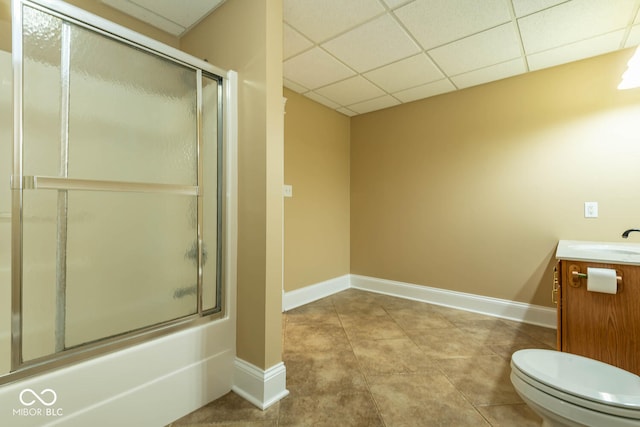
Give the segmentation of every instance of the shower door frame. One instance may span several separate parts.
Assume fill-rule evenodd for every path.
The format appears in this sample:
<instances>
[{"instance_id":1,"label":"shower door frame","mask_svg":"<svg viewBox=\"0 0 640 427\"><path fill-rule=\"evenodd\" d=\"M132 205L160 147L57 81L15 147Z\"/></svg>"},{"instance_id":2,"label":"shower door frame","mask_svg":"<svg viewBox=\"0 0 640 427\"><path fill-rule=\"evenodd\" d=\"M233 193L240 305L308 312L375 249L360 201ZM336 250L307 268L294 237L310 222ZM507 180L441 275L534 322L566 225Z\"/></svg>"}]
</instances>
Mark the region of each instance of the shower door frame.
<instances>
[{"instance_id":1,"label":"shower door frame","mask_svg":"<svg viewBox=\"0 0 640 427\"><path fill-rule=\"evenodd\" d=\"M12 14L20 25L14 25L12 45L14 83L13 99L14 107L14 139L13 170L11 178L12 220L12 258L11 262L12 282L11 313L11 369L8 374L0 375L0 384L153 339L160 336L230 316L233 310L228 304L234 300L237 233L236 215L237 211L236 143L237 137L237 73L226 71L181 51L57 0L12 0ZM23 212L22 193L27 189L74 190L156 192L197 196L197 313L158 323L68 349L63 349L27 362L22 359L22 242ZM50 177L23 177L23 89L22 10L23 4L62 19L65 27L70 23L189 68L196 72L197 92L197 107L196 124L197 186L163 184L129 184L115 188L112 182ZM203 244L202 240L203 208L201 189L203 180L202 135L202 88L204 77L218 82L217 135L217 170L218 182L215 194L217 198L216 253L216 306L212 309L203 309L202 293L203 261Z\"/></svg>"}]
</instances>

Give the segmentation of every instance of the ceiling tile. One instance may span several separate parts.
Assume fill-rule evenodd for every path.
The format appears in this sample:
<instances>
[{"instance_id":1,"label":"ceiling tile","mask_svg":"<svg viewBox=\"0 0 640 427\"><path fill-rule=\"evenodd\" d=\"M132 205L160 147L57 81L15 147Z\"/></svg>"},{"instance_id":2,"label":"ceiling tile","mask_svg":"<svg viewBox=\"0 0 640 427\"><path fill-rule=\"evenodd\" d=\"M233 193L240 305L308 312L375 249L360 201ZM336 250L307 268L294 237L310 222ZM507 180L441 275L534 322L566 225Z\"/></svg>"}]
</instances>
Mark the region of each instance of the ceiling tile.
<instances>
[{"instance_id":1,"label":"ceiling tile","mask_svg":"<svg viewBox=\"0 0 640 427\"><path fill-rule=\"evenodd\" d=\"M389 95L386 95L381 97L366 101L351 105L349 105L349 109L353 110L360 114L368 113L369 112L391 107L400 104L398 100L393 97Z\"/></svg>"},{"instance_id":2,"label":"ceiling tile","mask_svg":"<svg viewBox=\"0 0 640 427\"><path fill-rule=\"evenodd\" d=\"M355 73L319 47L316 47L312 49L292 58L284 62L284 67L283 74L285 78L310 89L314 89L348 77L354 75Z\"/></svg>"},{"instance_id":3,"label":"ceiling tile","mask_svg":"<svg viewBox=\"0 0 640 427\"><path fill-rule=\"evenodd\" d=\"M101 2L158 28L175 36L180 36L207 16L226 0L190 0L187 8L183 3L170 0L101 0Z\"/></svg>"},{"instance_id":4,"label":"ceiling tile","mask_svg":"<svg viewBox=\"0 0 640 427\"><path fill-rule=\"evenodd\" d=\"M186 28L190 27L201 20L224 2L224 0L189 0L189 6L185 7L183 3L172 0L129 0L129 2L136 4L148 10L152 10Z\"/></svg>"},{"instance_id":5,"label":"ceiling tile","mask_svg":"<svg viewBox=\"0 0 640 427\"><path fill-rule=\"evenodd\" d=\"M413 0L383 0L386 5L391 9L394 9Z\"/></svg>"},{"instance_id":6,"label":"ceiling tile","mask_svg":"<svg viewBox=\"0 0 640 427\"><path fill-rule=\"evenodd\" d=\"M358 113L355 112L344 107L342 107L335 110L341 113L350 117L357 115Z\"/></svg>"},{"instance_id":7,"label":"ceiling tile","mask_svg":"<svg viewBox=\"0 0 640 427\"><path fill-rule=\"evenodd\" d=\"M359 75L346 80L318 89L316 92L337 103L343 105L349 105L378 97L384 95L384 92Z\"/></svg>"},{"instance_id":8,"label":"ceiling tile","mask_svg":"<svg viewBox=\"0 0 640 427\"><path fill-rule=\"evenodd\" d=\"M521 17L556 5L564 2L568 0L512 0L513 5L515 13L517 17Z\"/></svg>"},{"instance_id":9,"label":"ceiling tile","mask_svg":"<svg viewBox=\"0 0 640 427\"><path fill-rule=\"evenodd\" d=\"M410 102L421 99L456 90L456 87L447 79L443 79L441 80L398 92L392 95L403 102Z\"/></svg>"},{"instance_id":10,"label":"ceiling tile","mask_svg":"<svg viewBox=\"0 0 640 427\"><path fill-rule=\"evenodd\" d=\"M306 38L288 25L284 23L283 30L283 56L285 60L313 46L313 43Z\"/></svg>"},{"instance_id":11,"label":"ceiling tile","mask_svg":"<svg viewBox=\"0 0 640 427\"><path fill-rule=\"evenodd\" d=\"M185 27L161 15L157 12L144 8L127 0L102 0L103 3L118 10L149 24L166 32L175 36L178 36L183 33L186 29Z\"/></svg>"},{"instance_id":12,"label":"ceiling tile","mask_svg":"<svg viewBox=\"0 0 640 427\"><path fill-rule=\"evenodd\" d=\"M383 7L377 0L294 0L292 1L284 1L283 9L284 21L315 42L320 43L361 23L362 23L385 11Z\"/></svg>"},{"instance_id":13,"label":"ceiling tile","mask_svg":"<svg viewBox=\"0 0 640 427\"><path fill-rule=\"evenodd\" d=\"M322 47L359 72L363 72L418 53L420 49L395 20L387 14L360 26L322 45Z\"/></svg>"},{"instance_id":14,"label":"ceiling tile","mask_svg":"<svg viewBox=\"0 0 640 427\"><path fill-rule=\"evenodd\" d=\"M507 2L503 0L485 0L481 2L465 0L416 0L416 1L400 8L394 12L407 28L416 38L424 49L430 49L510 21L511 17Z\"/></svg>"},{"instance_id":15,"label":"ceiling tile","mask_svg":"<svg viewBox=\"0 0 640 427\"><path fill-rule=\"evenodd\" d=\"M578 42L565 45L557 48L534 54L528 55L527 58L530 70L537 70L602 54L612 51L617 50L624 35L625 31L621 30Z\"/></svg>"},{"instance_id":16,"label":"ceiling tile","mask_svg":"<svg viewBox=\"0 0 640 427\"><path fill-rule=\"evenodd\" d=\"M451 77L451 79L459 89L478 85L506 78L526 72L526 68L522 58L518 58L505 62Z\"/></svg>"},{"instance_id":17,"label":"ceiling tile","mask_svg":"<svg viewBox=\"0 0 640 427\"><path fill-rule=\"evenodd\" d=\"M325 97L314 92L308 92L303 95L311 99L332 109L336 109L342 106L326 98Z\"/></svg>"},{"instance_id":18,"label":"ceiling tile","mask_svg":"<svg viewBox=\"0 0 640 427\"><path fill-rule=\"evenodd\" d=\"M428 53L447 75L456 75L513 59L521 55L519 41L512 22L429 51Z\"/></svg>"},{"instance_id":19,"label":"ceiling tile","mask_svg":"<svg viewBox=\"0 0 640 427\"><path fill-rule=\"evenodd\" d=\"M632 47L636 46L640 44L640 25L636 25L632 27L625 44L625 47Z\"/></svg>"},{"instance_id":20,"label":"ceiling tile","mask_svg":"<svg viewBox=\"0 0 640 427\"><path fill-rule=\"evenodd\" d=\"M611 0L573 0L518 20L524 46L527 54L539 52L621 29L627 25L635 4L636 0L616 0L613 8Z\"/></svg>"},{"instance_id":21,"label":"ceiling tile","mask_svg":"<svg viewBox=\"0 0 640 427\"><path fill-rule=\"evenodd\" d=\"M308 91L308 89L303 86L284 78L283 81L283 85L289 89L293 90L295 92L299 93L303 93Z\"/></svg>"},{"instance_id":22,"label":"ceiling tile","mask_svg":"<svg viewBox=\"0 0 640 427\"><path fill-rule=\"evenodd\" d=\"M444 76L435 64L424 54L419 54L369 72L364 74L365 77L380 87L388 92L395 92L412 87L418 86L426 83L444 78Z\"/></svg>"}]
</instances>

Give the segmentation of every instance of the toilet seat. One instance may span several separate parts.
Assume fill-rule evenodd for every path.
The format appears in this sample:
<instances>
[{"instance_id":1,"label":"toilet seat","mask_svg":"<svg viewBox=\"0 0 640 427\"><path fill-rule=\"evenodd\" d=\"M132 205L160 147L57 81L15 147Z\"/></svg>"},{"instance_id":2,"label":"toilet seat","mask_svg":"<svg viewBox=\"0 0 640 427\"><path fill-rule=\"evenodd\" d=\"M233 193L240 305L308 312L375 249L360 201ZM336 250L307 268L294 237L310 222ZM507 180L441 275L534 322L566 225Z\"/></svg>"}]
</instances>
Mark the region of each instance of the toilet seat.
<instances>
[{"instance_id":1,"label":"toilet seat","mask_svg":"<svg viewBox=\"0 0 640 427\"><path fill-rule=\"evenodd\" d=\"M511 362L513 373L523 381L536 388L557 398L588 409L611 415L633 419L640 420L640 377L631 373L607 364L595 360L572 354L549 350L531 349L518 351L513 354Z\"/></svg>"}]
</instances>

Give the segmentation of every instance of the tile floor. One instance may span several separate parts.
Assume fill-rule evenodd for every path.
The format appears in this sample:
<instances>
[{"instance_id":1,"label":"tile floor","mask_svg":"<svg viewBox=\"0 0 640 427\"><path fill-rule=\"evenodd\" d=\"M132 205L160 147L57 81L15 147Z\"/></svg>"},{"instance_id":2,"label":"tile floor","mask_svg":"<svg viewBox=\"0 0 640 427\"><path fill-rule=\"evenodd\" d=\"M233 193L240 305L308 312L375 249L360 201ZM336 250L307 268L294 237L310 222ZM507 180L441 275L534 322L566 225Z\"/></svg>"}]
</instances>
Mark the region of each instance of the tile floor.
<instances>
[{"instance_id":1,"label":"tile floor","mask_svg":"<svg viewBox=\"0 0 640 427\"><path fill-rule=\"evenodd\" d=\"M283 315L283 358L287 371L287 385L290 395L262 412L232 392L175 422L169 426L256 426L450 426L455 427L474 426L541 426L541 419L526 406L515 392L509 379L511 354L521 348L554 348L556 339L554 330L418 302L351 289L290 311Z\"/></svg>"}]
</instances>

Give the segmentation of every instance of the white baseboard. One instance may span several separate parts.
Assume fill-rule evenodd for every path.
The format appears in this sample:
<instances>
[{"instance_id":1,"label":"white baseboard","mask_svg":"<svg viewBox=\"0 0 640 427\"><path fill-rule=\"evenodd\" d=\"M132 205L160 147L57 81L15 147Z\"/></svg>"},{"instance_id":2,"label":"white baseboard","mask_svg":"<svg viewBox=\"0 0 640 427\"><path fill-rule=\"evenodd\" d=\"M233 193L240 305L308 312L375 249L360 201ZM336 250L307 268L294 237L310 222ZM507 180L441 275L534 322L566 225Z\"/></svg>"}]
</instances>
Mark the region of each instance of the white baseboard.
<instances>
[{"instance_id":1,"label":"white baseboard","mask_svg":"<svg viewBox=\"0 0 640 427\"><path fill-rule=\"evenodd\" d=\"M400 282L357 275L351 275L351 287L353 288L375 292L454 308L522 322L552 328L556 328L557 323L556 310L551 308L489 297Z\"/></svg>"},{"instance_id":2,"label":"white baseboard","mask_svg":"<svg viewBox=\"0 0 640 427\"><path fill-rule=\"evenodd\" d=\"M283 307L284 311L312 302L349 288L359 289L453 308L541 326L555 329L557 325L557 317L556 310L552 308L495 298L390 280L357 275L347 275L283 294Z\"/></svg>"},{"instance_id":3,"label":"white baseboard","mask_svg":"<svg viewBox=\"0 0 640 427\"><path fill-rule=\"evenodd\" d=\"M266 409L290 393L286 388L286 369L283 361L277 364L265 371L241 359L236 358L234 364L234 384L232 388L234 392L262 410Z\"/></svg>"},{"instance_id":4,"label":"white baseboard","mask_svg":"<svg viewBox=\"0 0 640 427\"><path fill-rule=\"evenodd\" d=\"M345 275L289 292L284 292L282 306L283 311L287 311L331 295L349 288L350 286L350 275Z\"/></svg>"}]
</instances>

